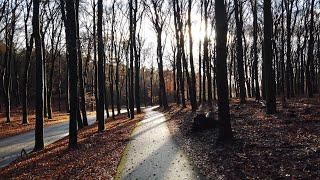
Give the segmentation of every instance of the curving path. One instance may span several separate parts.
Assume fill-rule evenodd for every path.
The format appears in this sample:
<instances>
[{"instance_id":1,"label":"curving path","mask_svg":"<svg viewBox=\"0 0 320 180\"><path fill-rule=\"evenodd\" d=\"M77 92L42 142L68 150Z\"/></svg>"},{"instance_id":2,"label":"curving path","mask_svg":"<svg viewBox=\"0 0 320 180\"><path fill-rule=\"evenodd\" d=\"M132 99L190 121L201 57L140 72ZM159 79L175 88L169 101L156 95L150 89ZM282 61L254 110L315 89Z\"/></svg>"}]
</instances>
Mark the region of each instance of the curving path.
<instances>
[{"instance_id":1,"label":"curving path","mask_svg":"<svg viewBox=\"0 0 320 180\"><path fill-rule=\"evenodd\" d=\"M163 114L152 110L155 108L149 108L145 110L146 114L144 120L140 122L138 126L133 133L130 141L119 165L117 179L189 179L204 179L198 172L190 162L186 156L178 147L170 135L169 129L166 124L166 120Z\"/></svg>"},{"instance_id":2,"label":"curving path","mask_svg":"<svg viewBox=\"0 0 320 180\"><path fill-rule=\"evenodd\" d=\"M30 131L25 133L5 138L1 139L0 140L0 168L5 166L9 164L11 162L19 157L22 150L23 149L25 149L27 153L28 152L32 151L34 147L34 141L35 135L34 131ZM65 137L68 136L69 132L69 120L64 122L44 127L44 138L45 146ZM96 117L94 116L90 116L92 117L88 117L88 124L91 125L95 123L96 121ZM126 109L121 109L120 113L127 113ZM105 113L105 117L106 119L106 115Z\"/></svg>"}]
</instances>

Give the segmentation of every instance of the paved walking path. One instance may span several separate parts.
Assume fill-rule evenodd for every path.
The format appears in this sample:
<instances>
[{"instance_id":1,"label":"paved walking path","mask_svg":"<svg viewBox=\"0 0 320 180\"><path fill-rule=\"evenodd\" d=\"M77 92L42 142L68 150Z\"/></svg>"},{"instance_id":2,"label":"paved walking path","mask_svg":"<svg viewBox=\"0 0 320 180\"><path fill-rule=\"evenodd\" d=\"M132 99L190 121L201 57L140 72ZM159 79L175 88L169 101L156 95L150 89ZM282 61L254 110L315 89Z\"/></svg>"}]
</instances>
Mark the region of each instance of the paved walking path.
<instances>
[{"instance_id":1,"label":"paved walking path","mask_svg":"<svg viewBox=\"0 0 320 180\"><path fill-rule=\"evenodd\" d=\"M19 157L22 150L23 149L25 149L27 153L28 152L32 151L34 147L34 142L35 136L34 131L29 131L29 132L1 139L0 140L0 168L5 166L9 164L11 162ZM69 121L64 122L44 127L44 138L45 146L46 146L56 141L65 137L69 134ZM96 117L94 116L90 116L92 117L88 117L88 124L91 125L95 123L96 121ZM120 113L124 113L127 112L125 109L121 109Z\"/></svg>"},{"instance_id":2,"label":"paved walking path","mask_svg":"<svg viewBox=\"0 0 320 180\"><path fill-rule=\"evenodd\" d=\"M166 120L163 114L153 110L154 108L145 109L146 115L144 119L135 130L124 154L119 167L117 179L155 179L203 179L190 162L184 153L180 150L173 140L166 124Z\"/></svg>"}]
</instances>

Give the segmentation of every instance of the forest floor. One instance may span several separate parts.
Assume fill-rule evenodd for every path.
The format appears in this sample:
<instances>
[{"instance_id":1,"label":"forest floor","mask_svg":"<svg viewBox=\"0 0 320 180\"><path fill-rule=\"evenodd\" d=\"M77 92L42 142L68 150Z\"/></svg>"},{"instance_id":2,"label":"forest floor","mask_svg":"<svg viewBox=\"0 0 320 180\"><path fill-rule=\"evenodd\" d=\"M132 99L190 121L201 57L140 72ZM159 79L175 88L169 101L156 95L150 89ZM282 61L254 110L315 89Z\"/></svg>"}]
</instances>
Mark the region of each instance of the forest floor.
<instances>
[{"instance_id":1,"label":"forest floor","mask_svg":"<svg viewBox=\"0 0 320 180\"><path fill-rule=\"evenodd\" d=\"M68 148L68 136L54 143L47 146L44 150L30 154L26 157L18 159L0 170L0 177L6 179L10 178L19 179L43 179L47 177L55 179L63 179L67 178L76 179L82 179L85 177L91 179L110 179L115 176L122 154L129 140L131 134L137 123L143 118L145 114L137 115L135 119L129 120L125 114L115 117L115 120L108 119L106 122L106 130L103 134L97 133L98 130L97 123L91 126L81 129L78 133L78 149L72 150Z\"/></svg>"},{"instance_id":2,"label":"forest floor","mask_svg":"<svg viewBox=\"0 0 320 180\"><path fill-rule=\"evenodd\" d=\"M29 123L27 124L22 124L22 113L21 109L14 109L11 113L11 121L10 123L6 123L6 118L5 113L1 113L0 116L0 130L1 128L0 135L0 139L24 133L35 129L35 117L34 112L29 112L34 115L29 115ZM44 125L45 127L63 122L68 121L69 119L69 113L65 112L62 112L56 111L52 113L53 119L44 118ZM95 111L88 111L86 116L91 116L95 115Z\"/></svg>"},{"instance_id":3,"label":"forest floor","mask_svg":"<svg viewBox=\"0 0 320 180\"><path fill-rule=\"evenodd\" d=\"M191 112L190 108L184 109L174 105L171 108L166 114L170 131L179 145L187 154L191 158L193 162L208 179L250 179L254 178L271 179L279 178L284 179L315 179L320 178L320 106L319 97L312 99L293 99L287 102L287 107L283 109L278 102L278 114L274 115L266 115L264 107L262 103L249 99L247 103L241 106L237 100L231 100L231 111L232 125L234 140L231 144L219 144L217 141L218 131L217 129L194 133L191 130L193 118L196 114ZM205 111L209 110L204 108Z\"/></svg>"}]
</instances>

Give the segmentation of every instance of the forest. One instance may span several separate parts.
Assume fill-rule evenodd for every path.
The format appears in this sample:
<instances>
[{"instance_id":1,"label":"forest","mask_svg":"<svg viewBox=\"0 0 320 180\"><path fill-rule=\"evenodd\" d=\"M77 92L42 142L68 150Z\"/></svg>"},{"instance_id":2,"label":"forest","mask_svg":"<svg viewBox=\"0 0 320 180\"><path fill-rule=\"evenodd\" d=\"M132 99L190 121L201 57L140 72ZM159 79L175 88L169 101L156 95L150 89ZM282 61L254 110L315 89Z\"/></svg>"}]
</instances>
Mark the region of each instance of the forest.
<instances>
[{"instance_id":1,"label":"forest","mask_svg":"<svg viewBox=\"0 0 320 180\"><path fill-rule=\"evenodd\" d=\"M140 0L0 0L0 175L0 179L41 179L47 177L57 179L151 179L259 179L320 179L320 0Z\"/></svg>"}]
</instances>

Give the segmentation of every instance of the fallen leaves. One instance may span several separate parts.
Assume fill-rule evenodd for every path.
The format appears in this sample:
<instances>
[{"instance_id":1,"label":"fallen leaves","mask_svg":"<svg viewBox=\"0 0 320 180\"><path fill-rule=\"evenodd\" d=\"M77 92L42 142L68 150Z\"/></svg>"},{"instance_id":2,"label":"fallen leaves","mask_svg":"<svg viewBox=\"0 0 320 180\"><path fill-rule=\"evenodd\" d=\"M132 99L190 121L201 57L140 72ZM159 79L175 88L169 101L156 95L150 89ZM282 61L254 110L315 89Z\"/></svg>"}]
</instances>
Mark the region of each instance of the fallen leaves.
<instances>
[{"instance_id":1,"label":"fallen leaves","mask_svg":"<svg viewBox=\"0 0 320 180\"><path fill-rule=\"evenodd\" d=\"M187 152L195 164L206 177L210 179L251 179L255 178L268 179L273 179L277 178L286 179L316 179L320 177L320 109L318 100L314 99L293 99L287 102L287 109L279 108L279 114L270 116L265 114L264 109L260 103L249 99L247 104L239 105L237 101L231 101L231 109L232 125L234 136L234 142L230 145L222 145L217 142L218 130L210 130L198 133L190 133L191 121L194 116L189 108L185 109L175 106L167 113L169 129L172 134L183 150Z\"/></svg>"},{"instance_id":2,"label":"fallen leaves","mask_svg":"<svg viewBox=\"0 0 320 180\"><path fill-rule=\"evenodd\" d=\"M78 134L78 149L73 150L68 148L68 136L48 146L42 151L30 154L27 158L17 160L6 167L0 169L0 177L6 179L10 178L19 179L43 179L49 177L55 179L111 179L116 173L121 156L127 143L132 131L138 122L143 118L144 114L135 116L137 117L133 120L127 119L125 115L118 116L115 120L107 120L106 125L106 130L103 134L97 133L97 124L81 129Z\"/></svg>"}]
</instances>

